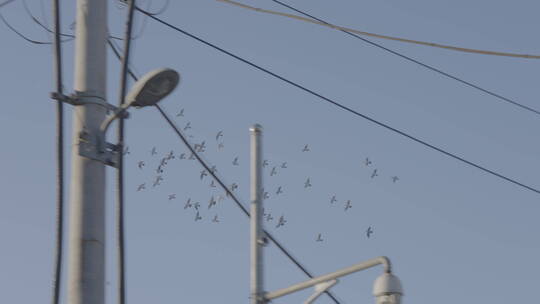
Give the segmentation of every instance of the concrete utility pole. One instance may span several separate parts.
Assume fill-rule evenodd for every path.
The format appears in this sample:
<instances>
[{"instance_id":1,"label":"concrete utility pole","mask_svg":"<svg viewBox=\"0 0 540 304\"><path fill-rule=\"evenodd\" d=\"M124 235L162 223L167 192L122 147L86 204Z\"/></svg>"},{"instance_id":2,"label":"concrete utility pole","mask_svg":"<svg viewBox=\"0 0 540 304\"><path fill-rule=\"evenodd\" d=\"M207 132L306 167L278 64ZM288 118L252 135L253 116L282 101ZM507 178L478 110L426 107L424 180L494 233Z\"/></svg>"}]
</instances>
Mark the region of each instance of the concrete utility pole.
<instances>
[{"instance_id":1,"label":"concrete utility pole","mask_svg":"<svg viewBox=\"0 0 540 304\"><path fill-rule=\"evenodd\" d=\"M251 138L251 163L250 167L251 171L251 199L250 218L251 240L250 244L251 258L251 287L251 299L250 300L251 304L259 304L264 303L263 276L263 247L265 244L262 226L262 219L263 215L261 211L262 199L262 187L263 183L262 178L262 127L256 124L250 128Z\"/></svg>"},{"instance_id":2,"label":"concrete utility pole","mask_svg":"<svg viewBox=\"0 0 540 304\"><path fill-rule=\"evenodd\" d=\"M79 155L84 139L91 139L96 138L101 124L105 117L106 113L105 103L106 99L106 53L107 29L107 0L77 0L75 52L75 69L74 88L76 96L84 105L79 105L74 108L73 125L72 165L70 197L69 247L68 298L68 304L104 304L105 258L105 166L102 162Z\"/></svg>"}]
</instances>

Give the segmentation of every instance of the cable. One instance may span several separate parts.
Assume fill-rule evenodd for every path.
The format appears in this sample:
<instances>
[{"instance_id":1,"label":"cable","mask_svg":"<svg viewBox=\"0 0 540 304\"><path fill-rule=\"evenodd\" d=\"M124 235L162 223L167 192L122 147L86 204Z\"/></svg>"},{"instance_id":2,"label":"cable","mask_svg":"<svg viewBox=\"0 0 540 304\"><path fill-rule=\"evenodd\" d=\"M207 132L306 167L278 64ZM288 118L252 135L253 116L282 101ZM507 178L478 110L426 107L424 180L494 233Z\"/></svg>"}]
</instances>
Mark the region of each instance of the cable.
<instances>
[{"instance_id":1,"label":"cable","mask_svg":"<svg viewBox=\"0 0 540 304\"><path fill-rule=\"evenodd\" d=\"M13 32L28 42L38 45L48 45L52 44L51 42L47 42L39 41L28 38L24 35L18 31L8 23L1 13L0 14L0 18L5 25Z\"/></svg>"},{"instance_id":2,"label":"cable","mask_svg":"<svg viewBox=\"0 0 540 304\"><path fill-rule=\"evenodd\" d=\"M57 172L56 176L57 180L56 221L56 235L53 283L52 304L59 304L60 298L61 279L63 244L64 199L64 166L63 161L64 157L63 153L64 147L63 124L63 102L58 100L57 105L56 142L57 140ZM52 0L53 15L54 21L54 43L56 87L57 94L61 95L63 90L62 77L62 64L60 32L60 9L59 0Z\"/></svg>"},{"instance_id":3,"label":"cable","mask_svg":"<svg viewBox=\"0 0 540 304\"><path fill-rule=\"evenodd\" d=\"M125 249L124 226L124 168L123 163L124 141L124 118L120 115L118 123L118 140L117 145L119 152L117 176L117 226L118 248L118 303L123 304L126 302L125 283L126 279L125 272ZM135 0L129 1L128 15L126 25L124 44L124 54L122 58L122 66L119 98L118 107L121 108L124 103L126 93L130 48L135 4Z\"/></svg>"},{"instance_id":4,"label":"cable","mask_svg":"<svg viewBox=\"0 0 540 304\"><path fill-rule=\"evenodd\" d=\"M191 145L185 137L161 108L156 104L155 106L163 117L179 137L185 145L196 158L205 170L217 181L220 186L233 200L237 206L246 216L250 216L247 210L234 194L222 181L217 175L206 163ZM314 277L304 266L293 257L291 253L272 236L268 231L264 230L265 234L289 259L292 262L305 274L310 278ZM334 294L330 290L325 292L336 304L340 304L340 303ZM120 59L120 54L113 44L109 40L109 45L117 58ZM128 69L128 72L135 81L139 79L133 72Z\"/></svg>"},{"instance_id":5,"label":"cable","mask_svg":"<svg viewBox=\"0 0 540 304\"><path fill-rule=\"evenodd\" d=\"M365 42L371 45L388 52L401 58L419 65L425 68L435 72L448 78L452 79L472 88L480 91L491 96L503 101L514 105L519 107L523 109L534 113L540 116L540 111L522 104L509 98L505 97L494 92L483 88L470 82L457 77L425 63L419 61L408 56L383 46L377 43L371 41L358 35L343 29L340 29L340 31ZM280 5L297 12L303 15L318 21L322 23L331 24L323 20L277 0L269 0Z\"/></svg>"},{"instance_id":6,"label":"cable","mask_svg":"<svg viewBox=\"0 0 540 304\"><path fill-rule=\"evenodd\" d=\"M14 1L16 0L8 0L4 1L4 2L0 4L0 8Z\"/></svg>"},{"instance_id":7,"label":"cable","mask_svg":"<svg viewBox=\"0 0 540 304\"><path fill-rule=\"evenodd\" d=\"M361 35L374 37L376 38L396 41L432 47L439 48L461 52L485 55L508 57L532 59L540 59L540 55L521 54L513 53L484 50L459 47L409 39L384 35L362 31L350 28L339 26L325 22L317 21L296 15L285 13L254 7L230 0L215 0L239 7L263 13L280 16L327 27L334 29L356 33Z\"/></svg>"},{"instance_id":8,"label":"cable","mask_svg":"<svg viewBox=\"0 0 540 304\"><path fill-rule=\"evenodd\" d=\"M427 147L468 165L476 168L484 172L531 191L540 194L540 190L530 186L474 163L454 154L437 147L422 140L406 133L368 116L352 109L337 102L316 92L297 83L275 73L228 51L202 39L167 22L157 17L146 14L146 12L137 7L136 8L138 11L149 16L156 21L217 50L249 65L254 68L272 76L318 98L342 109L350 113L365 119L373 123Z\"/></svg>"}]
</instances>

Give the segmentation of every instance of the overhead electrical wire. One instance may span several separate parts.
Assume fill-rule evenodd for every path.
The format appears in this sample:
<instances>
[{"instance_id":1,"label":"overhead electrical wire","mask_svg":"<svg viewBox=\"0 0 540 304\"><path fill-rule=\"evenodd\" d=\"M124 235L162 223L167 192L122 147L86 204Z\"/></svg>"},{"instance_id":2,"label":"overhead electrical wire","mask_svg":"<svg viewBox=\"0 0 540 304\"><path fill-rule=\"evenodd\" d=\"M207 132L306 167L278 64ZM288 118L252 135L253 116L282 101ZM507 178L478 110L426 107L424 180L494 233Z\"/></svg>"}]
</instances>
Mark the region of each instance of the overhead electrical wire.
<instances>
[{"instance_id":1,"label":"overhead electrical wire","mask_svg":"<svg viewBox=\"0 0 540 304\"><path fill-rule=\"evenodd\" d=\"M239 7L263 13L280 16L327 27L334 29L345 31L376 38L396 41L420 45L450 50L454 51L484 55L532 59L540 59L540 55L520 54L514 53L493 51L468 48L454 46L422 41L403 38L367 32L345 27L339 26L325 22L317 21L319 20L309 19L301 16L270 10L250 6L239 2L228 0L215 0Z\"/></svg>"},{"instance_id":2,"label":"overhead electrical wire","mask_svg":"<svg viewBox=\"0 0 540 304\"><path fill-rule=\"evenodd\" d=\"M146 12L138 7L135 9L148 16L154 20L176 31L192 38L225 54L251 66L252 67L297 88L339 108L357 116L365 119L375 124L429 148L477 169L523 188L534 192L540 195L540 190L499 173L484 167L457 155L435 146L414 136L393 127L385 123L379 121L365 114L363 114L310 89L275 73L252 62L232 53L182 29L167 22L155 16L150 15Z\"/></svg>"},{"instance_id":3,"label":"overhead electrical wire","mask_svg":"<svg viewBox=\"0 0 540 304\"><path fill-rule=\"evenodd\" d=\"M117 174L117 206L116 210L117 222L117 240L118 250L117 254L118 298L118 304L125 304L126 300L126 296L125 287L126 283L125 266L125 242L124 195L124 161L123 157L124 153L124 116L122 115L118 118L117 145L119 152ZM123 51L120 84L120 90L119 95L118 108L122 108L125 101L125 97L127 90L129 60L133 22L135 4L135 0L128 0L128 13L126 23L124 45Z\"/></svg>"},{"instance_id":4,"label":"overhead electrical wire","mask_svg":"<svg viewBox=\"0 0 540 304\"><path fill-rule=\"evenodd\" d=\"M57 104L56 139L57 160L56 185L56 220L54 266L52 304L60 304L61 280L62 274L63 240L64 204L64 165L63 161L64 157L64 139L63 124L64 120L63 109L63 102L58 99ZM54 24L54 69L56 84L56 93L61 96L63 92L62 65L61 40L60 35L60 9L59 0L52 0Z\"/></svg>"},{"instance_id":5,"label":"overhead electrical wire","mask_svg":"<svg viewBox=\"0 0 540 304\"><path fill-rule=\"evenodd\" d=\"M358 39L362 41L399 57L408 61L416 64L446 77L454 80L479 91L520 108L531 112L540 116L540 111L530 107L511 99L484 88L434 67L418 60L388 48L370 40L343 29L338 29L342 32ZM331 24L326 21L309 14L301 10L284 3L278 0L269 0L271 1L301 14L325 24Z\"/></svg>"},{"instance_id":6,"label":"overhead electrical wire","mask_svg":"<svg viewBox=\"0 0 540 304\"><path fill-rule=\"evenodd\" d=\"M180 138L183 143L190 151L205 170L217 181L220 186L233 200L237 206L248 218L250 215L248 211L235 195L206 163L193 147L191 146L186 138L157 103L155 106L165 120ZM264 232L268 239L278 247L281 252L285 254L290 261L294 264L306 275L310 278L314 278L315 277L296 259L292 255L280 242L271 235L268 231L264 230ZM117 58L120 59L121 57L119 52L111 41L109 39L109 45ZM339 300L336 297L331 291L324 291L336 304L340 304ZM128 72L132 78L136 81L138 78L128 67Z\"/></svg>"}]
</instances>

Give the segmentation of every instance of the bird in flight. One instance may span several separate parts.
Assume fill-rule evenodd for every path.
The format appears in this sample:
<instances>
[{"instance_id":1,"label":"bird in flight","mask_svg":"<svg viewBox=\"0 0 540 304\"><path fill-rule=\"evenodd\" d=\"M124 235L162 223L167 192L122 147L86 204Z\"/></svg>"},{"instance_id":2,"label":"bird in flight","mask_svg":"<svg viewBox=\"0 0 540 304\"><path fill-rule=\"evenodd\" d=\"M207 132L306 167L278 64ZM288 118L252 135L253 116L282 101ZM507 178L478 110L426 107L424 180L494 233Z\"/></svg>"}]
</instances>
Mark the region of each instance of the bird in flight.
<instances>
[{"instance_id":1,"label":"bird in flight","mask_svg":"<svg viewBox=\"0 0 540 304\"><path fill-rule=\"evenodd\" d=\"M189 160L195 160L196 159L195 154L191 153L190 158L189 156Z\"/></svg>"},{"instance_id":2,"label":"bird in flight","mask_svg":"<svg viewBox=\"0 0 540 304\"><path fill-rule=\"evenodd\" d=\"M214 173L217 172L217 169L215 165L214 165L210 168L210 172Z\"/></svg>"},{"instance_id":3,"label":"bird in flight","mask_svg":"<svg viewBox=\"0 0 540 304\"><path fill-rule=\"evenodd\" d=\"M215 215L213 219L212 218L212 222L217 223L219 222L218 215Z\"/></svg>"},{"instance_id":4,"label":"bird in flight","mask_svg":"<svg viewBox=\"0 0 540 304\"><path fill-rule=\"evenodd\" d=\"M284 226L287 221L285 220L283 215L281 215L278 220L278 222L276 226L276 228L279 228L280 226Z\"/></svg>"},{"instance_id":5,"label":"bird in flight","mask_svg":"<svg viewBox=\"0 0 540 304\"><path fill-rule=\"evenodd\" d=\"M192 207L191 200L189 197L188 199L184 206L184 209L190 208Z\"/></svg>"},{"instance_id":6,"label":"bird in flight","mask_svg":"<svg viewBox=\"0 0 540 304\"><path fill-rule=\"evenodd\" d=\"M238 157L235 157L232 163L234 166L238 166L239 165L238 161Z\"/></svg>"},{"instance_id":7,"label":"bird in flight","mask_svg":"<svg viewBox=\"0 0 540 304\"><path fill-rule=\"evenodd\" d=\"M130 154L129 147L130 146L126 146L123 152L123 155L127 155Z\"/></svg>"},{"instance_id":8,"label":"bird in flight","mask_svg":"<svg viewBox=\"0 0 540 304\"><path fill-rule=\"evenodd\" d=\"M202 218L199 213L199 212L198 210L195 217L195 221L201 220Z\"/></svg>"},{"instance_id":9,"label":"bird in flight","mask_svg":"<svg viewBox=\"0 0 540 304\"><path fill-rule=\"evenodd\" d=\"M239 186L235 183L234 182L231 186L231 191L235 191L238 187Z\"/></svg>"},{"instance_id":10,"label":"bird in flight","mask_svg":"<svg viewBox=\"0 0 540 304\"><path fill-rule=\"evenodd\" d=\"M270 173L270 176L273 176L277 174L277 172L276 167L273 167Z\"/></svg>"},{"instance_id":11,"label":"bird in flight","mask_svg":"<svg viewBox=\"0 0 540 304\"><path fill-rule=\"evenodd\" d=\"M371 175L371 178L376 178L374 177L378 176L377 169L374 169L374 170Z\"/></svg>"},{"instance_id":12,"label":"bird in flight","mask_svg":"<svg viewBox=\"0 0 540 304\"><path fill-rule=\"evenodd\" d=\"M270 198L269 193L265 191L264 190L262 199L266 199Z\"/></svg>"},{"instance_id":13,"label":"bird in flight","mask_svg":"<svg viewBox=\"0 0 540 304\"><path fill-rule=\"evenodd\" d=\"M337 202L336 195L333 195L330 201L331 205L332 204L336 202Z\"/></svg>"},{"instance_id":14,"label":"bird in flight","mask_svg":"<svg viewBox=\"0 0 540 304\"><path fill-rule=\"evenodd\" d=\"M223 136L223 131L219 131L216 136L215 138L217 142L221 136L222 138Z\"/></svg>"},{"instance_id":15,"label":"bird in flight","mask_svg":"<svg viewBox=\"0 0 540 304\"><path fill-rule=\"evenodd\" d=\"M158 175L155 180L153 184L153 187L157 187L155 186L160 185L160 182L164 180L163 179L161 175Z\"/></svg>"},{"instance_id":16,"label":"bird in flight","mask_svg":"<svg viewBox=\"0 0 540 304\"><path fill-rule=\"evenodd\" d=\"M347 200L345 207L345 211L346 211L351 208L352 208L352 205L350 200Z\"/></svg>"},{"instance_id":17,"label":"bird in flight","mask_svg":"<svg viewBox=\"0 0 540 304\"><path fill-rule=\"evenodd\" d=\"M310 151L309 146L308 148L308 144L306 144L302 150L302 152L306 152Z\"/></svg>"},{"instance_id":18,"label":"bird in flight","mask_svg":"<svg viewBox=\"0 0 540 304\"><path fill-rule=\"evenodd\" d=\"M287 162L283 162L281 165L281 168L285 169L286 167L287 169Z\"/></svg>"},{"instance_id":19,"label":"bird in flight","mask_svg":"<svg viewBox=\"0 0 540 304\"><path fill-rule=\"evenodd\" d=\"M192 206L197 210L198 210L200 206L200 204L201 203L197 202Z\"/></svg>"},{"instance_id":20,"label":"bird in flight","mask_svg":"<svg viewBox=\"0 0 540 304\"><path fill-rule=\"evenodd\" d=\"M371 226L370 225L366 231L366 234L367 238L371 238L370 237L373 233L374 232Z\"/></svg>"},{"instance_id":21,"label":"bird in flight","mask_svg":"<svg viewBox=\"0 0 540 304\"><path fill-rule=\"evenodd\" d=\"M169 196L168 194L168 199L171 200L176 199L176 194L170 194Z\"/></svg>"},{"instance_id":22,"label":"bird in flight","mask_svg":"<svg viewBox=\"0 0 540 304\"><path fill-rule=\"evenodd\" d=\"M206 176L209 174L205 171L207 170L202 170L200 174L200 178L201 180Z\"/></svg>"},{"instance_id":23,"label":"bird in flight","mask_svg":"<svg viewBox=\"0 0 540 304\"><path fill-rule=\"evenodd\" d=\"M215 206L217 202L216 201L212 195L209 202L208 209L209 209L213 206Z\"/></svg>"},{"instance_id":24,"label":"bird in flight","mask_svg":"<svg viewBox=\"0 0 540 304\"><path fill-rule=\"evenodd\" d=\"M153 156L157 154L157 152L156 147L153 147L151 151L151 155Z\"/></svg>"},{"instance_id":25,"label":"bird in flight","mask_svg":"<svg viewBox=\"0 0 540 304\"><path fill-rule=\"evenodd\" d=\"M223 149L224 148L224 144L223 143L219 143L218 145L218 149Z\"/></svg>"},{"instance_id":26,"label":"bird in flight","mask_svg":"<svg viewBox=\"0 0 540 304\"><path fill-rule=\"evenodd\" d=\"M371 160L368 159L370 158L366 158L365 161L365 166L368 166L372 164Z\"/></svg>"},{"instance_id":27,"label":"bird in flight","mask_svg":"<svg viewBox=\"0 0 540 304\"><path fill-rule=\"evenodd\" d=\"M310 177L309 179L308 177L304 185L304 188L307 188L312 186L310 181Z\"/></svg>"},{"instance_id":28,"label":"bird in flight","mask_svg":"<svg viewBox=\"0 0 540 304\"><path fill-rule=\"evenodd\" d=\"M267 160L263 160L262 166L264 169L267 165L268 167L268 163L269 164Z\"/></svg>"},{"instance_id":29,"label":"bird in flight","mask_svg":"<svg viewBox=\"0 0 540 304\"><path fill-rule=\"evenodd\" d=\"M167 153L166 160L168 160L175 159L174 152L172 149L168 154Z\"/></svg>"},{"instance_id":30,"label":"bird in flight","mask_svg":"<svg viewBox=\"0 0 540 304\"><path fill-rule=\"evenodd\" d=\"M278 195L282 193L283 193L282 186L279 186L276 192L276 195Z\"/></svg>"},{"instance_id":31,"label":"bird in flight","mask_svg":"<svg viewBox=\"0 0 540 304\"><path fill-rule=\"evenodd\" d=\"M145 183L142 184L141 184L137 187L137 191L141 191L141 190L145 189Z\"/></svg>"},{"instance_id":32,"label":"bird in flight","mask_svg":"<svg viewBox=\"0 0 540 304\"><path fill-rule=\"evenodd\" d=\"M392 183L395 183L400 179L396 176L392 176L394 177L391 177L392 181L394 182Z\"/></svg>"},{"instance_id":33,"label":"bird in flight","mask_svg":"<svg viewBox=\"0 0 540 304\"><path fill-rule=\"evenodd\" d=\"M181 153L179 158L181 159L185 159L186 157L185 153Z\"/></svg>"},{"instance_id":34,"label":"bird in flight","mask_svg":"<svg viewBox=\"0 0 540 304\"><path fill-rule=\"evenodd\" d=\"M184 115L184 109L183 108L175 115L178 117L183 117Z\"/></svg>"},{"instance_id":35,"label":"bird in flight","mask_svg":"<svg viewBox=\"0 0 540 304\"><path fill-rule=\"evenodd\" d=\"M183 129L185 131L189 129L191 129L191 124L192 123L188 122L187 123Z\"/></svg>"},{"instance_id":36,"label":"bird in flight","mask_svg":"<svg viewBox=\"0 0 540 304\"><path fill-rule=\"evenodd\" d=\"M138 168L141 169L145 166L145 162L143 161L139 161L138 164Z\"/></svg>"},{"instance_id":37,"label":"bird in flight","mask_svg":"<svg viewBox=\"0 0 540 304\"><path fill-rule=\"evenodd\" d=\"M213 179L210 184L210 187L216 187L215 182Z\"/></svg>"},{"instance_id":38,"label":"bird in flight","mask_svg":"<svg viewBox=\"0 0 540 304\"><path fill-rule=\"evenodd\" d=\"M164 169L163 171L163 167L161 163L157 168L156 171L157 174L163 173Z\"/></svg>"},{"instance_id":39,"label":"bird in flight","mask_svg":"<svg viewBox=\"0 0 540 304\"><path fill-rule=\"evenodd\" d=\"M323 241L321 233L319 233L317 237L316 242L322 242Z\"/></svg>"},{"instance_id":40,"label":"bird in flight","mask_svg":"<svg viewBox=\"0 0 540 304\"><path fill-rule=\"evenodd\" d=\"M203 142L200 144L195 144L194 149L198 152L202 153L205 152L206 147L205 145L205 141L201 141Z\"/></svg>"},{"instance_id":41,"label":"bird in flight","mask_svg":"<svg viewBox=\"0 0 540 304\"><path fill-rule=\"evenodd\" d=\"M266 221L270 221L274 219L269 212L267 215L266 213Z\"/></svg>"}]
</instances>

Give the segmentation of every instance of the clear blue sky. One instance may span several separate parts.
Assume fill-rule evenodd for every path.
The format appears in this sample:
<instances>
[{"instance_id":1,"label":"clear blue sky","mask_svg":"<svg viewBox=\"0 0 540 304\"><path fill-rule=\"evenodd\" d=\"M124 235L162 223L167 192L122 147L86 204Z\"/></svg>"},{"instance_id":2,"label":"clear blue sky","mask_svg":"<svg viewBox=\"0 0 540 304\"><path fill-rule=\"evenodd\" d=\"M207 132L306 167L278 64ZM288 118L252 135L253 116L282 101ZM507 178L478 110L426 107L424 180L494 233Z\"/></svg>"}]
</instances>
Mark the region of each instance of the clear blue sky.
<instances>
[{"instance_id":1,"label":"clear blue sky","mask_svg":"<svg viewBox=\"0 0 540 304\"><path fill-rule=\"evenodd\" d=\"M249 179L248 160L249 126L256 122L265 126L264 152L272 167L287 161L288 167L274 176L265 175L266 188L273 192L265 204L275 218L284 215L288 223L276 230L275 219L266 226L312 273L323 274L382 254L390 257L405 289L405 303L481 303L500 304L530 302L539 284L540 195L482 172L339 109L148 19L141 38L134 42L132 65L139 75L157 67L168 66L182 73L182 84L162 105L172 115L185 108L185 117L174 117L181 128L189 121L194 142L206 141L205 159L216 166L226 183L239 183L238 195L247 203ZM331 29L235 8L213 0L173 0L161 18L363 113L435 145L538 189L540 116L508 104ZM161 186L151 187L159 159L172 149L178 155L186 149L154 109L133 110L127 124L127 139L131 152L127 157L127 281L129 303L246 303L249 295L249 224L229 199L208 210L209 197L223 192L209 188L210 178L200 182L197 162L177 159L168 163ZM0 152L0 301L11 303L44 303L50 299L53 262L55 195L55 107L47 95L54 89L51 46L30 45L1 24L0 81L2 105L0 126L3 142ZM510 52L540 54L538 35L540 4L536 1L438 1L414 0L354 1L286 0L290 4L340 25L362 30L439 43ZM475 55L378 40L374 41L538 110L540 61ZM371 288L381 269L377 268L342 279L333 290L343 304L372 303ZM271 245L266 249L266 290L273 290L307 278ZM107 277L107 303L115 302L114 172L109 168L107 183ZM2 15L16 28L35 40L51 39L25 13L21 0L1 8ZM118 100L119 63L109 52L108 97L112 104ZM126 12L111 1L109 14L110 32L121 36ZM72 91L73 42L64 43L65 90ZM29 8L41 19L51 22L49 1L28 1ZM74 4L63 0L63 27L67 33L75 15ZM202 221L194 222L194 210L183 208L187 198L201 202ZM274 301L278 303L299 303L309 296L309 291ZM242 1L250 5L289 12L266 0ZM219 152L214 137L222 129L225 148ZM66 128L70 146L71 110L68 106ZM140 29L145 19L137 14L136 29ZM372 225L374 236L367 240L365 230ZM304 190L303 183L309 177L314 187ZM159 9L164 0L154 0L151 8ZM344 212L345 200L351 200L353 208ZM141 159L148 164L142 171L136 167ZM147 190L135 192L140 183L147 183ZM279 185L285 190L278 196L272 194ZM150 157L152 146L157 146L158 156ZM366 156L374 163L369 167L363 166ZM338 203L330 205L331 195L337 195ZM318 303L333 303L325 295ZM314 242L320 232L325 242ZM369 178L376 167L380 176ZM210 222L217 213L221 223ZM305 143L312 151L300 152ZM237 155L241 165L231 165ZM395 175L401 179L395 184L390 179ZM166 198L175 192L176 200Z\"/></svg>"}]
</instances>

